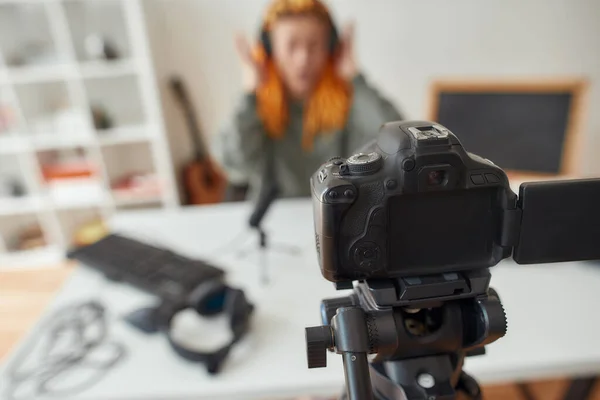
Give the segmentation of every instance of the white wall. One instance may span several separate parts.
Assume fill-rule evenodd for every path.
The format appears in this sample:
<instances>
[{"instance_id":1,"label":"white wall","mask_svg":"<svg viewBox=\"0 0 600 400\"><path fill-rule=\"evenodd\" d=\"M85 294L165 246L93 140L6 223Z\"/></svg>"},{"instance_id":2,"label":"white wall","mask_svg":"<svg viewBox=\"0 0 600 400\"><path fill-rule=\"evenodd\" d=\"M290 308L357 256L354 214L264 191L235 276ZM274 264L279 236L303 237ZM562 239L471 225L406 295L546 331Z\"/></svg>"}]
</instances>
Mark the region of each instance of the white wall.
<instances>
[{"instance_id":1,"label":"white wall","mask_svg":"<svg viewBox=\"0 0 600 400\"><path fill-rule=\"evenodd\" d=\"M600 0L442 0L421 1L413 0L330 0L338 26L351 19L357 22L356 48L363 69L371 80L400 107L409 118L424 118L427 114L429 85L432 79L443 77L519 77L586 77L591 83L588 106L583 126L585 146L582 168L585 173L600 174L600 157L594 156L600 145ZM233 36L236 29L255 36L266 0L146 0L146 7L154 55L160 81L172 72L181 73L191 85L205 134L215 134L220 123L230 112L240 87L239 68L233 45ZM184 135L181 119L168 95L162 92L175 160L180 160L188 155L188 142Z\"/></svg>"}]
</instances>

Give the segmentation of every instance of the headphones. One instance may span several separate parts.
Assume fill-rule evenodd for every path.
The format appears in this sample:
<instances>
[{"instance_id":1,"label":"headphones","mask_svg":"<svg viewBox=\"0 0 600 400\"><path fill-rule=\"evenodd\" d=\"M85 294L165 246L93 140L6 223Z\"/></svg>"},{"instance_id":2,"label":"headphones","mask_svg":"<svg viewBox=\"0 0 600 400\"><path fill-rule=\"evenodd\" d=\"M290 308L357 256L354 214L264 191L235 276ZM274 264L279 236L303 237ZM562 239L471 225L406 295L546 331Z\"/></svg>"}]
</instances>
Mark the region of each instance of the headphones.
<instances>
[{"instance_id":1,"label":"headphones","mask_svg":"<svg viewBox=\"0 0 600 400\"><path fill-rule=\"evenodd\" d=\"M338 46L339 42L339 37L337 29L335 25L330 18L330 24L331 28L330 33L330 42L329 49L330 55L334 54ZM264 50L268 57L272 57L272 47L270 38L270 34L266 29L262 29L260 33L260 41Z\"/></svg>"},{"instance_id":2,"label":"headphones","mask_svg":"<svg viewBox=\"0 0 600 400\"><path fill-rule=\"evenodd\" d=\"M212 375L218 372L233 346L248 332L250 325L250 319L255 307L249 302L242 290L229 287L220 280L212 280L201 284L191 293L188 299L189 303L185 305L162 304L158 307L141 309L134 312L127 317L128 322L146 333L154 333L160 330L166 331L169 344L178 355L188 360L205 364L208 372ZM232 340L224 346L212 352L202 352L186 348L173 339L170 332L171 321L178 312L191 307L202 316L212 316L222 313L227 315L233 336Z\"/></svg>"}]
</instances>

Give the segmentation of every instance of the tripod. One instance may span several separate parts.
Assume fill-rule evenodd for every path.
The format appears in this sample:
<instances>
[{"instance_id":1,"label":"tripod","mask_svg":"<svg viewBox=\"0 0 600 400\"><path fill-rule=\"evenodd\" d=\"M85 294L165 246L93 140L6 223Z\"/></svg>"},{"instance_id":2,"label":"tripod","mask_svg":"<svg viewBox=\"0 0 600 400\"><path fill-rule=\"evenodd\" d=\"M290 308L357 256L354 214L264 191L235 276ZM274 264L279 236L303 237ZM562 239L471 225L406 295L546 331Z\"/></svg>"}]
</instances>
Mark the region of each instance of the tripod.
<instances>
[{"instance_id":1,"label":"tripod","mask_svg":"<svg viewBox=\"0 0 600 400\"><path fill-rule=\"evenodd\" d=\"M393 279L360 281L354 289L354 293L348 297L324 300L322 306L323 326L306 328L306 337L309 368L326 367L326 349L342 355L346 384L346 398L353 400L452 400L459 391L474 399L481 399L480 388L474 379L462 371L464 357L485 354L484 346L506 334L506 316L496 292L488 286L491 277L488 269L464 272ZM377 354L369 365L368 354Z\"/></svg>"}]
</instances>

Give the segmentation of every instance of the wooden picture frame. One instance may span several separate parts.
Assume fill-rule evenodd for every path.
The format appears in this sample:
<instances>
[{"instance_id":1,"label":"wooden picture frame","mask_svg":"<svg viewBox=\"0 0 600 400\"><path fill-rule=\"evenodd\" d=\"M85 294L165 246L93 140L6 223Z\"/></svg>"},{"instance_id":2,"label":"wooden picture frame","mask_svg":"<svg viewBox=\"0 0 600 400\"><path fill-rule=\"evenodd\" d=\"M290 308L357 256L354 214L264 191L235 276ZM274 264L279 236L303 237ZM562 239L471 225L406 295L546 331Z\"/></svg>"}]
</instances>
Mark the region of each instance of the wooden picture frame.
<instances>
[{"instance_id":1,"label":"wooden picture frame","mask_svg":"<svg viewBox=\"0 0 600 400\"><path fill-rule=\"evenodd\" d=\"M570 92L572 96L562 152L560 166L559 177L570 177L579 176L581 164L577 156L582 148L583 125L589 82L583 78L529 79L491 79L435 79L430 86L427 116L429 120L436 122L439 108L440 93L446 92L455 93L521 93L526 94L559 93ZM540 178L557 177L557 174L546 174L537 172L519 171L507 171L508 175L531 178Z\"/></svg>"}]
</instances>

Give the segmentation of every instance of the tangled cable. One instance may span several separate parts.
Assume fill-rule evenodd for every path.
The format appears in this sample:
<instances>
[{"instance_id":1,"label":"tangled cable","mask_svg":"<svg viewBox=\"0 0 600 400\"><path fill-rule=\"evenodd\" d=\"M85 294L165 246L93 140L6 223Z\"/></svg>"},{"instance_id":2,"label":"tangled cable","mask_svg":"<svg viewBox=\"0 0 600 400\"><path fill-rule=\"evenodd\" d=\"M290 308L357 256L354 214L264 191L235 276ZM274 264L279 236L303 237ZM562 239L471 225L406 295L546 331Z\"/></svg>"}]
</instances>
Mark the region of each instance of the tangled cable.
<instances>
[{"instance_id":1,"label":"tangled cable","mask_svg":"<svg viewBox=\"0 0 600 400\"><path fill-rule=\"evenodd\" d=\"M92 301L69 306L55 312L44 321L29 346L21 351L9 367L7 375L9 380L6 395L9 400L20 400L37 398L42 395L58 397L69 395L85 390L100 380L104 375L109 370L125 356L125 349L122 344L107 340L107 325L104 307L99 302ZM84 372L91 373L88 378L77 382L76 375Z\"/></svg>"}]
</instances>

